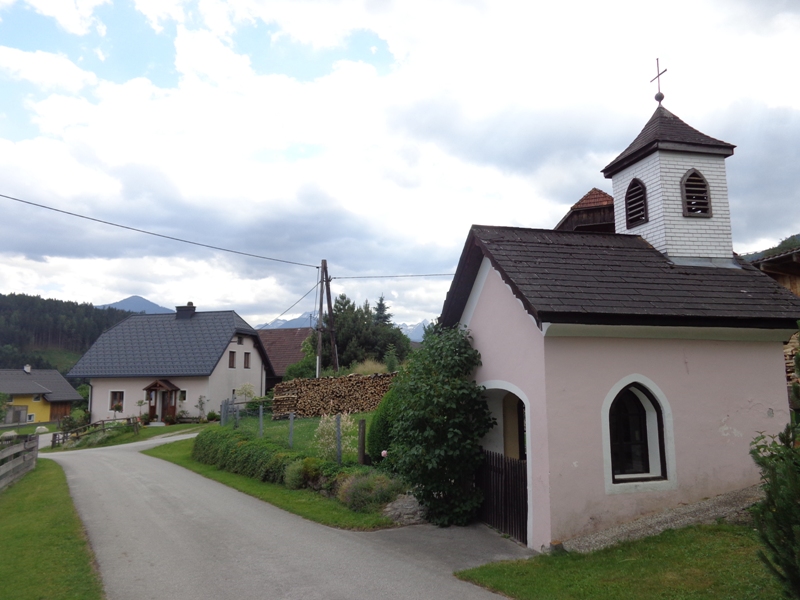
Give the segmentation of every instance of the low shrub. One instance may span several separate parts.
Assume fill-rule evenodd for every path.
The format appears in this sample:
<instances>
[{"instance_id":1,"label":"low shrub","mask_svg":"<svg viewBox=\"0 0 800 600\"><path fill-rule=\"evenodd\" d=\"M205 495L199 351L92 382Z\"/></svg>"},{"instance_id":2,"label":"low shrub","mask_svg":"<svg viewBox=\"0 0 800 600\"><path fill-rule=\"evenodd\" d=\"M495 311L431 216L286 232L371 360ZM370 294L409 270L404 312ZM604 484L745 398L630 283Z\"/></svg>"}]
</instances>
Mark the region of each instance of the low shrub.
<instances>
[{"instance_id":1,"label":"low shrub","mask_svg":"<svg viewBox=\"0 0 800 600\"><path fill-rule=\"evenodd\" d=\"M395 499L398 494L404 491L404 485L399 480L393 479L385 474L373 472L368 473L356 474L347 477L341 484L336 497L350 509L357 512L368 512Z\"/></svg>"},{"instance_id":2,"label":"low shrub","mask_svg":"<svg viewBox=\"0 0 800 600\"><path fill-rule=\"evenodd\" d=\"M288 451L265 439L256 437L252 432L223 428L213 428L202 431L195 440L192 453L192 457L200 462L216 466L220 469L265 481L276 483L283 483L287 465L306 457L300 453Z\"/></svg>"},{"instance_id":3,"label":"low shrub","mask_svg":"<svg viewBox=\"0 0 800 600\"><path fill-rule=\"evenodd\" d=\"M288 465L285 470L284 479L284 483L288 489L299 489L305 486L305 480L303 470L303 460L298 460Z\"/></svg>"},{"instance_id":4,"label":"low shrub","mask_svg":"<svg viewBox=\"0 0 800 600\"><path fill-rule=\"evenodd\" d=\"M314 443L317 450L318 456L324 460L335 461L337 456L336 416L332 415L323 415L320 420L318 427L314 435ZM342 455L351 454L357 452L357 424L349 414L345 413L341 415L340 427L341 431Z\"/></svg>"},{"instance_id":5,"label":"low shrub","mask_svg":"<svg viewBox=\"0 0 800 600\"><path fill-rule=\"evenodd\" d=\"M379 464L383 460L382 451L388 451L392 443L391 428L394 421L398 408L398 404L397 397L391 387L379 404L374 414L367 433L366 446L367 453L374 464Z\"/></svg>"},{"instance_id":6,"label":"low shrub","mask_svg":"<svg viewBox=\"0 0 800 600\"><path fill-rule=\"evenodd\" d=\"M210 422L219 420L219 416L218 413L212 410L208 412L207 416L207 420Z\"/></svg>"}]
</instances>

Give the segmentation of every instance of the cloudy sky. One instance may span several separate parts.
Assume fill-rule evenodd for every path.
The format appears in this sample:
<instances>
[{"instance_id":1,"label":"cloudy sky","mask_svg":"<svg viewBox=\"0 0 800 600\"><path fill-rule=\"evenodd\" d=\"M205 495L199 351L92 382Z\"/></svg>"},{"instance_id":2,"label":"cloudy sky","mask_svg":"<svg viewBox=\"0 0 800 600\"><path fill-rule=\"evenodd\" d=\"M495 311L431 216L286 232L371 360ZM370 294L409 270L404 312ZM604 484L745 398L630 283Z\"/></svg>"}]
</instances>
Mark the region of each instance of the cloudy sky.
<instances>
[{"instance_id":1,"label":"cloudy sky","mask_svg":"<svg viewBox=\"0 0 800 600\"><path fill-rule=\"evenodd\" d=\"M253 325L273 320L314 286L319 260L327 258L334 289L360 302L385 294L398 323L438 316L450 278L344 279L348 277L453 273L471 223L552 228L574 202L593 187L612 189L599 170L628 145L655 109L655 57L661 58L664 106L695 128L738 146L727 164L736 251L763 249L800 230L800 50L800 3L793 0L623 0L555 2L483 0L0 0L0 194L156 233L296 263L290 264L231 254L120 229L0 198L0 290L103 305L136 293L168 308L192 300L201 310L235 309ZM314 309L311 294L286 316Z\"/></svg>"}]
</instances>

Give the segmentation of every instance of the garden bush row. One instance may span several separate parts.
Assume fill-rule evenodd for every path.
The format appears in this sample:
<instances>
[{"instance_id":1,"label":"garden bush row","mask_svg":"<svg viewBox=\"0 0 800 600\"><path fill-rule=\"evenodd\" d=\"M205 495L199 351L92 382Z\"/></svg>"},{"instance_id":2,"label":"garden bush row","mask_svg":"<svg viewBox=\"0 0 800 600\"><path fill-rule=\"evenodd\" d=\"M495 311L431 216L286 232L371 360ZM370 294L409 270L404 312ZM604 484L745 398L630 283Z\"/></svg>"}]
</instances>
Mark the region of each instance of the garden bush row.
<instances>
[{"instance_id":1,"label":"garden bush row","mask_svg":"<svg viewBox=\"0 0 800 600\"><path fill-rule=\"evenodd\" d=\"M205 429L196 437L191 456L200 462L218 467L219 469L274 483L283 483L286 465L306 457L300 453L285 449L267 440L255 437L251 432L226 428L214 428Z\"/></svg>"},{"instance_id":2,"label":"garden bush row","mask_svg":"<svg viewBox=\"0 0 800 600\"><path fill-rule=\"evenodd\" d=\"M193 446L192 457L200 462L216 466L220 469L268 482L283 484L292 489L308 488L337 499L354 511L367 512L375 510L381 505L391 501L405 489L401 482L367 467L352 464L343 465L286 449L270 441L255 436L252 432L225 428L213 428L205 430L198 435Z\"/></svg>"}]
</instances>

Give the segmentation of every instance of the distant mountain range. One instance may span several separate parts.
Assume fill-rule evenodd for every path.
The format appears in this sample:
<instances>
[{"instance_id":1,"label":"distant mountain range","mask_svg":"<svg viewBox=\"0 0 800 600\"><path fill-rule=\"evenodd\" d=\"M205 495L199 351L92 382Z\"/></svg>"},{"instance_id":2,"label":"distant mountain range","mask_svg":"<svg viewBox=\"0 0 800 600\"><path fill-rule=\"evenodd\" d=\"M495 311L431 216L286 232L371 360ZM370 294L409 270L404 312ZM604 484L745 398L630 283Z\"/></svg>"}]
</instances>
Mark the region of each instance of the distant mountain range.
<instances>
[{"instance_id":1,"label":"distant mountain range","mask_svg":"<svg viewBox=\"0 0 800 600\"><path fill-rule=\"evenodd\" d=\"M316 326L317 318L316 314L312 312L307 312L296 318L287 320L279 319L267 324L256 325L255 329L274 329L291 328L314 327Z\"/></svg>"},{"instance_id":2,"label":"distant mountain range","mask_svg":"<svg viewBox=\"0 0 800 600\"><path fill-rule=\"evenodd\" d=\"M134 295L117 302L111 304L101 305L97 305L96 308L114 308L128 311L136 313L157 314L174 313L175 311L158 305L138 295Z\"/></svg>"},{"instance_id":3,"label":"distant mountain range","mask_svg":"<svg viewBox=\"0 0 800 600\"><path fill-rule=\"evenodd\" d=\"M111 304L97 305L96 308L114 308L136 313L157 314L174 313L175 311L156 304L140 296L136 295ZM271 323L257 325L255 329L267 329L315 327L317 320L316 314L312 312L307 312L296 318L286 320L278 319ZM415 324L396 324L411 341L421 342L424 334L424 328L430 324L428 320Z\"/></svg>"},{"instance_id":4,"label":"distant mountain range","mask_svg":"<svg viewBox=\"0 0 800 600\"><path fill-rule=\"evenodd\" d=\"M263 324L256 326L256 329L302 328L303 327L315 327L317 320L316 314L312 312L307 312L296 318L287 320L279 319L269 324ZM421 342L423 337L424 327L429 326L429 321L425 320L416 324L396 324L411 341Z\"/></svg>"}]
</instances>

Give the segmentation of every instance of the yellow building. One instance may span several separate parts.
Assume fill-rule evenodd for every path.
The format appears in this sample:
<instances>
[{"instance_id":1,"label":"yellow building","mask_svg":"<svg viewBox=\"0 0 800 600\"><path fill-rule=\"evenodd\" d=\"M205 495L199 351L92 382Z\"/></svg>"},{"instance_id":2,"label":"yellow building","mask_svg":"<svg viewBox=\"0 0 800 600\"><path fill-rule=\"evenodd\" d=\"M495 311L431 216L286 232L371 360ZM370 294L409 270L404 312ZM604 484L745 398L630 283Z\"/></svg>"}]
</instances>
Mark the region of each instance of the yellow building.
<instances>
[{"instance_id":1,"label":"yellow building","mask_svg":"<svg viewBox=\"0 0 800 600\"><path fill-rule=\"evenodd\" d=\"M0 392L7 395L5 424L14 424L37 423L55 421L69 415L73 402L84 400L57 370L34 370L27 364L23 369L0 369Z\"/></svg>"}]
</instances>

